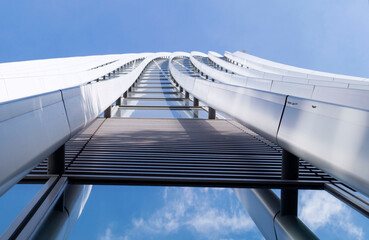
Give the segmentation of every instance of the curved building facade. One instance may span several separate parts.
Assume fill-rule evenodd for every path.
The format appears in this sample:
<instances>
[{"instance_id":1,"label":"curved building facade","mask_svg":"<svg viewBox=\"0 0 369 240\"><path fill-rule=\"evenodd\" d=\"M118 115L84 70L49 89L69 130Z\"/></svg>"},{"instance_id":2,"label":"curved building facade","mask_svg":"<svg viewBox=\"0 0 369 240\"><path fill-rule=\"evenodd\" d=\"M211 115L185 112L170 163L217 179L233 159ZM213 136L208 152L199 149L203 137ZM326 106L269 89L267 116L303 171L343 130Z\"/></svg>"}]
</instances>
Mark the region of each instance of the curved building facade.
<instances>
[{"instance_id":1,"label":"curved building facade","mask_svg":"<svg viewBox=\"0 0 369 240\"><path fill-rule=\"evenodd\" d=\"M317 237L297 218L298 189L326 190L358 211L368 217L369 174L369 79L315 71L277 63L240 52L210 53L192 52L122 54L40 60L0 64L0 197L17 183L43 183L43 187L3 234L1 239L66 239L82 211L94 184L121 185L226 187L232 188L266 239L313 239ZM282 189L280 198L273 193L272 188ZM151 117L141 119L145 114Z\"/></svg>"}]
</instances>

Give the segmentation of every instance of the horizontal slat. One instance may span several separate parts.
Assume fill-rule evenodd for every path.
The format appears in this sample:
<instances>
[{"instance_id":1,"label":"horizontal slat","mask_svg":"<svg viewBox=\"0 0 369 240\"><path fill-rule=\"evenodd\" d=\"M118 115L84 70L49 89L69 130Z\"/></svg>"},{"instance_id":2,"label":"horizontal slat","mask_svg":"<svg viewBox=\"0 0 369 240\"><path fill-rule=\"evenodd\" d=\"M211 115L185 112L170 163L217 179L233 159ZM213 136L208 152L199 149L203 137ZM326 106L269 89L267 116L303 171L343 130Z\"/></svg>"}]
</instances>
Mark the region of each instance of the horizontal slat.
<instances>
[{"instance_id":1,"label":"horizontal slat","mask_svg":"<svg viewBox=\"0 0 369 240\"><path fill-rule=\"evenodd\" d=\"M281 149L234 121L224 120L166 119L114 119L105 119L99 128L97 124L86 129L84 134L76 136L66 144L66 162L67 168L65 174L72 182L79 183L109 184L158 185L193 186L264 187L269 184L274 187L292 187L322 189L325 183L333 179L328 175L301 160L300 165L300 181L286 182L281 180ZM36 181L32 175L39 176L47 171L47 162L43 161L25 180Z\"/></svg>"}]
</instances>

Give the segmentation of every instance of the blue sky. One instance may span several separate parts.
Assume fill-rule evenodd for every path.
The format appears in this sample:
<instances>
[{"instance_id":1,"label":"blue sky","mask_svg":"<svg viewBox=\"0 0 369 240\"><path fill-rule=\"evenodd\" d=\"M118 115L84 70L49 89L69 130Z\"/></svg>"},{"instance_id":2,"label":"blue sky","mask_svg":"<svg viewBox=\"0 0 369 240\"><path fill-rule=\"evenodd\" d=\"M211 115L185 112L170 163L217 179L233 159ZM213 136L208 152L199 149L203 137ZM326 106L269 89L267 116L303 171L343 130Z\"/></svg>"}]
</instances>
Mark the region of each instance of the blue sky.
<instances>
[{"instance_id":1,"label":"blue sky","mask_svg":"<svg viewBox=\"0 0 369 240\"><path fill-rule=\"evenodd\" d=\"M268 59L300 67L357 76L369 77L369 5L367 0L311 0L307 1L285 0L274 1L258 0L201 1L167 0L152 1L146 0L127 1L117 0L96 1L92 0L66 1L49 0L17 1L6 0L2 2L0 12L2 19L0 23L0 62L101 54L168 51L216 51L220 53L245 49L248 53ZM227 190L187 188L131 187L109 187L95 186L82 215L71 235L71 239L81 239L82 235L90 239L190 239L261 239L260 235L233 193ZM369 221L330 196L321 192L303 192L300 197L300 216L322 239L369 239ZM14 217L39 188L22 185L3 196L0 201L2 215ZM0 217L0 229L4 229L9 223ZM308 200L314 198L314 206Z\"/></svg>"},{"instance_id":2,"label":"blue sky","mask_svg":"<svg viewBox=\"0 0 369 240\"><path fill-rule=\"evenodd\" d=\"M177 0L167 0L151 1L147 0L125 1L118 0L100 1L89 0L71 1L42 0L28 1L7 1L2 2L0 13L2 17L0 24L0 62L4 62L48 58L100 54L139 52L148 51L186 51L197 50L206 52L211 50L220 52L242 50L261 57L297 66L332 72L369 77L369 21L369 5L367 0L316 0L302 1L286 0L272 1L261 0L257 1L233 0L228 1L212 0L191 1Z\"/></svg>"}]
</instances>

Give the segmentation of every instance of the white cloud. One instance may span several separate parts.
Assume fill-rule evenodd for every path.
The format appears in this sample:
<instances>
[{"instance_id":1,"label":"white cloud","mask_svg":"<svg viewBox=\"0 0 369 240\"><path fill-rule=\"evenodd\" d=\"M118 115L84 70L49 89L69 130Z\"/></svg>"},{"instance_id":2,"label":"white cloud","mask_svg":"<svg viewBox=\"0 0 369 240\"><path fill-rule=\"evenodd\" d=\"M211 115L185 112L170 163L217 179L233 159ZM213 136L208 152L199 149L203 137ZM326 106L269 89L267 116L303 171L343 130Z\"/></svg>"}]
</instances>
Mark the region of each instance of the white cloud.
<instances>
[{"instance_id":1,"label":"white cloud","mask_svg":"<svg viewBox=\"0 0 369 240\"><path fill-rule=\"evenodd\" d=\"M127 238L122 236L117 236L112 233L112 231L111 227L108 227L105 231L104 235L99 237L99 240L127 240Z\"/></svg>"},{"instance_id":2,"label":"white cloud","mask_svg":"<svg viewBox=\"0 0 369 240\"><path fill-rule=\"evenodd\" d=\"M352 210L343 203L328 193L324 191L303 191L301 194L300 218L314 231L324 227L340 228L348 234L350 239L364 239L364 234L363 229L359 227L353 222L352 217Z\"/></svg>"},{"instance_id":3,"label":"white cloud","mask_svg":"<svg viewBox=\"0 0 369 240\"><path fill-rule=\"evenodd\" d=\"M137 218L132 220L132 228L125 231L125 239L133 239L142 234L168 234L175 233L181 230L188 230L200 235L202 238L215 239L229 238L229 234L245 234L249 231L255 230L256 227L250 217L246 213L242 206L238 201L234 194L226 189L198 188L166 188L163 193L163 198L165 202L164 206L156 210L147 218Z\"/></svg>"},{"instance_id":4,"label":"white cloud","mask_svg":"<svg viewBox=\"0 0 369 240\"><path fill-rule=\"evenodd\" d=\"M243 231L247 231L253 228L253 224L252 220L240 211L235 213L230 214L224 211L218 209L212 208L214 209L209 209L205 212L201 212L195 215L187 224L191 226L199 232L204 234L204 235L208 234L212 232L221 232L225 230L235 232Z\"/></svg>"}]
</instances>

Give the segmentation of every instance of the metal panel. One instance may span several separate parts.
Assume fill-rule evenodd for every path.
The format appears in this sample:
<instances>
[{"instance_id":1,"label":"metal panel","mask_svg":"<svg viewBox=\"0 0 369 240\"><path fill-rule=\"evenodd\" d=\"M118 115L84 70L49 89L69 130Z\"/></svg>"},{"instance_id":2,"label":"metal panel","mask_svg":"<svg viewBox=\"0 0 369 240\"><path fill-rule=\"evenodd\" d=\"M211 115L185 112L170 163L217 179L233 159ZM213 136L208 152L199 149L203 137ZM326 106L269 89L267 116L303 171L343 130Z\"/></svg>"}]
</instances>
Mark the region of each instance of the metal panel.
<instances>
[{"instance_id":1,"label":"metal panel","mask_svg":"<svg viewBox=\"0 0 369 240\"><path fill-rule=\"evenodd\" d=\"M38 232L32 237L35 239L67 239L71 232L82 211L87 200L90 194L92 187L91 185L84 185L68 184L64 191L64 210L54 208L48 215L47 218L42 225L38 227Z\"/></svg>"},{"instance_id":2,"label":"metal panel","mask_svg":"<svg viewBox=\"0 0 369 240\"><path fill-rule=\"evenodd\" d=\"M152 55L146 59L135 69L131 73L121 77L93 84L86 85L64 91L64 95L66 102L65 106L62 98L61 91L44 94L15 101L7 102L0 104L0 122L0 135L8 138L2 138L0 147L2 163L0 178L0 196L16 183L42 160L52 153L68 140L71 134L76 132L103 111L117 99L136 79L149 62L156 57L156 55ZM22 146L21 151L16 146ZM158 56L166 55L161 53ZM69 113L67 118L66 110Z\"/></svg>"},{"instance_id":3,"label":"metal panel","mask_svg":"<svg viewBox=\"0 0 369 240\"><path fill-rule=\"evenodd\" d=\"M237 196L263 235L267 239L304 239L309 240L314 239L318 239L296 216L281 216L280 211L280 200L270 189L234 189Z\"/></svg>"},{"instance_id":4,"label":"metal panel","mask_svg":"<svg viewBox=\"0 0 369 240\"><path fill-rule=\"evenodd\" d=\"M211 71L202 63L193 58L191 58L196 67L213 78L225 83L249 87L257 89L306 98L311 98L315 87L317 88L314 95L314 99L326 101L334 103L343 104L350 106L360 106L365 105L368 101L363 100L363 96L367 97L369 94L362 91L346 90L340 90L336 88L348 88L350 82L361 83L361 84L353 85L349 88L369 90L368 85L362 85L365 84L369 84L362 81L357 81L345 79L335 79L334 83L333 77L329 77L310 74L306 75L305 78L279 75L274 73L262 72L261 78L251 78L249 77L243 82L239 80L231 80L230 74L220 72ZM250 71L258 71L256 70L250 70L233 64L220 59L210 52L209 53L209 58L216 63L232 71L245 76L250 76ZM358 102L352 98L361 98L361 101ZM237 69L244 69L241 71ZM280 74L286 74L281 72ZM343 94L346 97L342 97ZM242 71L247 71L246 73Z\"/></svg>"},{"instance_id":5,"label":"metal panel","mask_svg":"<svg viewBox=\"0 0 369 240\"><path fill-rule=\"evenodd\" d=\"M57 149L70 137L70 131L60 91L50 93L15 101L7 102L0 104L0 136L2 136L0 142L0 196L20 180L40 162Z\"/></svg>"},{"instance_id":6,"label":"metal panel","mask_svg":"<svg viewBox=\"0 0 369 240\"><path fill-rule=\"evenodd\" d=\"M248 77L252 77L261 76L261 78L264 74L265 73L261 73L257 74L253 73L247 69L233 64L226 61L216 56L215 57L216 53L209 51L209 52L208 56L210 60L222 67L240 75ZM192 52L192 55L196 54L194 53L196 52ZM226 74L229 75L231 74Z\"/></svg>"},{"instance_id":7,"label":"metal panel","mask_svg":"<svg viewBox=\"0 0 369 240\"><path fill-rule=\"evenodd\" d=\"M269 240L273 239L277 239L274 227L274 220L275 216L279 213L280 209L280 200L271 190L267 189L234 189L235 192L238 198L245 208L250 216L253 220L256 225L265 238Z\"/></svg>"},{"instance_id":8,"label":"metal panel","mask_svg":"<svg viewBox=\"0 0 369 240\"><path fill-rule=\"evenodd\" d=\"M277 239L282 240L288 239L293 240L297 239L302 240L316 240L320 239L316 236L314 234L300 219L294 216L281 216L281 214L278 214L275 219L275 230L277 237Z\"/></svg>"},{"instance_id":9,"label":"metal panel","mask_svg":"<svg viewBox=\"0 0 369 240\"><path fill-rule=\"evenodd\" d=\"M192 56L191 55L190 59L193 65L202 72L210 77L222 82L229 84L232 84L241 86L245 86L247 81L247 77L239 75L226 73L224 72L219 71L202 63ZM253 74L249 74L250 77L257 77L257 75ZM193 51L192 54L196 54Z\"/></svg>"},{"instance_id":10,"label":"metal panel","mask_svg":"<svg viewBox=\"0 0 369 240\"><path fill-rule=\"evenodd\" d=\"M246 85L246 87L251 88L257 89L265 91L270 91L271 87L272 87L273 81L271 80L262 79L258 78L248 78Z\"/></svg>"},{"instance_id":11,"label":"metal panel","mask_svg":"<svg viewBox=\"0 0 369 240\"><path fill-rule=\"evenodd\" d=\"M316 86L312 95L312 99L322 101L334 103L351 107L360 108L368 110L369 108L369 91L365 90L353 89L347 89L328 87Z\"/></svg>"},{"instance_id":12,"label":"metal panel","mask_svg":"<svg viewBox=\"0 0 369 240\"><path fill-rule=\"evenodd\" d=\"M305 78L302 78L290 76L283 76L283 77L282 81L287 82L299 83L306 84L310 84L314 85L314 84L310 82L312 81L320 82L322 81L314 80L309 80Z\"/></svg>"},{"instance_id":13,"label":"metal panel","mask_svg":"<svg viewBox=\"0 0 369 240\"><path fill-rule=\"evenodd\" d=\"M8 95L5 84L4 79L0 79L0 102L1 102L5 101L9 99L8 96Z\"/></svg>"},{"instance_id":14,"label":"metal panel","mask_svg":"<svg viewBox=\"0 0 369 240\"><path fill-rule=\"evenodd\" d=\"M103 76L111 72L133 60L134 60L144 57L151 57L155 54L124 54L120 56L116 56L111 64L104 65L100 67L96 67L88 69L78 68L78 70L73 70L73 58L69 58L65 59L65 63L57 63L55 64L63 70L63 66L71 71L67 72L63 72L61 69L52 69L52 62L56 60L43 60L49 62L49 66L52 70L47 72L33 73L26 73L22 74L22 66L26 64L31 65L36 68L40 65L40 61L31 61L16 63L8 63L12 64L12 68L17 69L20 73L15 73L12 75L6 75L3 80L7 94L7 98L5 99L1 98L0 101L11 100L48 92L77 86L90 82ZM81 59L79 63L88 62L89 58ZM66 63L70 61L70 66ZM47 62L43 64L47 66L47 65Z\"/></svg>"},{"instance_id":15,"label":"metal panel","mask_svg":"<svg viewBox=\"0 0 369 240\"><path fill-rule=\"evenodd\" d=\"M369 162L367 161L369 157L369 111L357 109L315 101L292 97L288 97L277 139L280 146L314 165L354 188L369 196L369 190L367 186L369 185Z\"/></svg>"},{"instance_id":16,"label":"metal panel","mask_svg":"<svg viewBox=\"0 0 369 240\"><path fill-rule=\"evenodd\" d=\"M267 92L218 83L208 81L201 79L189 77L188 75L182 73L173 66L172 62L169 62L171 74L180 85L194 96L207 104L211 107L217 110L225 113L243 122L249 128L257 132L262 136L272 141L276 142L276 136L285 101L286 96ZM188 78L195 83L192 88L188 86Z\"/></svg>"},{"instance_id":17,"label":"metal panel","mask_svg":"<svg viewBox=\"0 0 369 240\"><path fill-rule=\"evenodd\" d=\"M114 119L99 120L66 143L66 169L65 174L71 183L86 184L167 185L174 186L259 187L273 186L278 187L293 187L321 189L333 179L327 175L303 161L300 162L300 179L296 181L281 181L281 156L280 149L275 145L257 135L237 122L225 120L166 119ZM43 162L27 176L29 180L42 179L39 174L46 174L47 163Z\"/></svg>"},{"instance_id":18,"label":"metal panel","mask_svg":"<svg viewBox=\"0 0 369 240\"><path fill-rule=\"evenodd\" d=\"M349 87L351 89L358 89L365 90L369 90L369 85L365 85L353 84L349 84L348 88Z\"/></svg>"},{"instance_id":19,"label":"metal panel","mask_svg":"<svg viewBox=\"0 0 369 240\"><path fill-rule=\"evenodd\" d=\"M336 87L343 88L348 88L348 83L341 82L327 81L315 80L311 79L307 81L311 84L317 86Z\"/></svg>"},{"instance_id":20,"label":"metal panel","mask_svg":"<svg viewBox=\"0 0 369 240\"><path fill-rule=\"evenodd\" d=\"M48 180L33 198L17 217L7 229L1 236L0 239L15 239L16 237L22 230L27 224L42 203L47 197L47 196L58 181L58 177L50 177Z\"/></svg>"},{"instance_id":21,"label":"metal panel","mask_svg":"<svg viewBox=\"0 0 369 240\"><path fill-rule=\"evenodd\" d=\"M64 104L65 106L69 124L71 131L71 135L73 135L81 129L93 118L97 117L100 111L96 100L98 100L96 92L95 93L91 89L91 84L89 85L79 86L74 88L62 90Z\"/></svg>"},{"instance_id":22,"label":"metal panel","mask_svg":"<svg viewBox=\"0 0 369 240\"><path fill-rule=\"evenodd\" d=\"M317 71L313 70L300 68L288 65L278 63L274 62L237 51L238 52L232 53L226 52L225 55L226 57L238 62L254 67L257 69L268 71L281 74L287 76L299 77L312 79L324 81L337 81L349 83L352 82L352 83L356 82L358 84L368 85L369 80L365 78L349 76Z\"/></svg>"},{"instance_id":23,"label":"metal panel","mask_svg":"<svg viewBox=\"0 0 369 240\"><path fill-rule=\"evenodd\" d=\"M35 237L39 229L46 220L48 215L49 215L53 208L55 206L62 195L64 190L67 185L67 179L62 177L58 179L57 183L55 185L47 195L45 199L41 203L41 204L24 227L19 234L16 239L40 239Z\"/></svg>"},{"instance_id":24,"label":"metal panel","mask_svg":"<svg viewBox=\"0 0 369 240\"><path fill-rule=\"evenodd\" d=\"M273 92L288 95L296 96L304 98L311 98L314 88L314 86L312 85L303 84L287 82L282 82L274 81L271 88L271 92Z\"/></svg>"}]
</instances>

